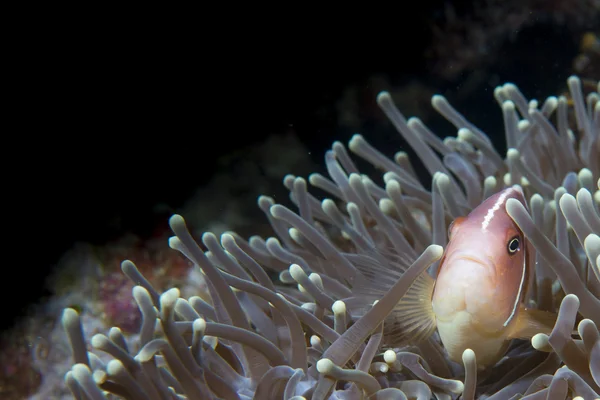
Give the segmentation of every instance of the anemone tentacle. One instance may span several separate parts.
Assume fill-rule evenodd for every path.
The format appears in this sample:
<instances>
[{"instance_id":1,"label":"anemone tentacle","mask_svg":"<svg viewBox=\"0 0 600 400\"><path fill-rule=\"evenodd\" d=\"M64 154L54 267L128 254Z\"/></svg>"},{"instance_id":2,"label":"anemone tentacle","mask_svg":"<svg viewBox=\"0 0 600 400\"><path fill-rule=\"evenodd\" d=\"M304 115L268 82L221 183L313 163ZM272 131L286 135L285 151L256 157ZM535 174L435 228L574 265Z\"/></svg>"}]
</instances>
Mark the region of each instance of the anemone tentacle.
<instances>
[{"instance_id":1,"label":"anemone tentacle","mask_svg":"<svg viewBox=\"0 0 600 400\"><path fill-rule=\"evenodd\" d=\"M203 250L188 231L183 217L176 215L169 220L174 235L168 243L198 267L206 280L211 302L195 297L183 299L176 288L159 294L130 261L122 263L123 272L137 284L132 293L143 315L137 346L127 346L118 330L91 338L92 352L88 352L76 310L65 309L62 321L72 347L73 366L64 379L76 399L284 399L355 399L404 398L470 399L547 398L597 398L600 391L600 132L600 83L594 92L584 96L580 79L574 76L567 81L574 107L570 110L566 97L550 97L542 104L527 100L514 84L507 83L493 92L501 107L508 152L502 157L485 134L437 94L431 105L456 128L458 136L441 140L416 118L405 118L385 91L377 97L378 104L423 163L431 180L431 191L418 178L404 152L391 161L357 134L348 145L350 152L371 164L379 174L361 175L345 146L336 141L324 159L330 177L314 174L306 179L287 175L284 181L297 212L262 196L258 202L273 227L276 237L244 239L230 232L219 239L209 232L201 238L208 251ZM506 209L536 250L536 265L528 306L558 313L558 320L551 335L537 334L530 343L515 342L497 365L479 374L476 355L470 348L463 353L463 366L449 361L436 334L416 347L386 348L382 338L386 317L421 273L435 273L446 239L446 228L453 219L470 211L487 197L515 183L523 187L531 212L516 201L507 201ZM367 264L377 285L368 297L356 295ZM330 197L320 200L311 193L309 184L324 191ZM113 360L105 364L93 353L99 351L109 353ZM280 280L272 282L265 270L278 271ZM583 317L576 327L577 312ZM571 336L575 328L580 337Z\"/></svg>"}]
</instances>

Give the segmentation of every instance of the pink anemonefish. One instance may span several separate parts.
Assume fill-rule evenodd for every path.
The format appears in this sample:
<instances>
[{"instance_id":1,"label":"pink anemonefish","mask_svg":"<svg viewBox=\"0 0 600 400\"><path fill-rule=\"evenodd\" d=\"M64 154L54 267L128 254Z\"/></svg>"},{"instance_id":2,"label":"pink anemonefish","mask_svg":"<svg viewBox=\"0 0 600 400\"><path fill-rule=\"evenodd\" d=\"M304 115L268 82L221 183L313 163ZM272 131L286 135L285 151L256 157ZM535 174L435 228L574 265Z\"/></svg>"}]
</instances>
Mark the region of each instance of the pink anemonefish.
<instances>
[{"instance_id":1,"label":"pink anemonefish","mask_svg":"<svg viewBox=\"0 0 600 400\"><path fill-rule=\"evenodd\" d=\"M498 362L506 351L510 340L516 338L528 339L540 332L549 334L556 320L556 314L544 311L526 308L524 303L530 279L533 279L533 259L530 244L505 210L506 200L513 198L527 206L521 186L515 185L491 196L474 209L465 217L457 218L450 226L448 243L440 263L437 280L425 273L416 280L385 321L384 326L387 344L395 346L414 344L429 337L437 329L441 340L451 359L460 363L465 349L469 348L474 350L479 368L491 366Z\"/></svg>"}]
</instances>

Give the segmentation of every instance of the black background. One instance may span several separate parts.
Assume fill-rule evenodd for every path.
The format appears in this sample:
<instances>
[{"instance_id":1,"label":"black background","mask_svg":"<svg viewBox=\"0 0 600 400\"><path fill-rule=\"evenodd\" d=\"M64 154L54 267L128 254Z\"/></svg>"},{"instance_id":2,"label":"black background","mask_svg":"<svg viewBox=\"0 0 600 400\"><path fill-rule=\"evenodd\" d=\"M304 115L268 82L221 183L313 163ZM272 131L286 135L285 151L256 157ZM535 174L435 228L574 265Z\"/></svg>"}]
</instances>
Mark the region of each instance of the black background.
<instances>
[{"instance_id":1,"label":"black background","mask_svg":"<svg viewBox=\"0 0 600 400\"><path fill-rule=\"evenodd\" d=\"M45 296L44 280L61 255L77 241L100 244L131 231L143 237L165 216L153 212L157 202L179 206L215 172L215 160L223 154L293 128L319 164L330 141L340 139L334 105L346 86L363 82L374 73L385 73L398 83L409 77L428 77L429 67L425 54L432 44L431 25L440 21L443 1L414 2L410 11L381 10L372 17L363 14L352 19L341 15L319 19L319 9L293 20L283 17L224 17L215 22L209 14L190 26L173 22L150 21L140 27L115 31L110 25L81 36L78 30L57 28L47 35L40 35L26 51L28 61L16 60L14 82L18 88L11 100L9 118L16 123L6 131L3 152L4 271L2 301L10 307L3 323L6 327L32 303ZM556 79L556 74L539 59L517 65L513 60L497 66L506 74L541 70L539 80ZM538 46L533 38L544 38L544 43L564 36L552 28L539 26L518 42L506 47ZM576 51L576 44L564 38L565 49L551 58L565 71ZM459 13L471 3L454 3Z\"/></svg>"}]
</instances>

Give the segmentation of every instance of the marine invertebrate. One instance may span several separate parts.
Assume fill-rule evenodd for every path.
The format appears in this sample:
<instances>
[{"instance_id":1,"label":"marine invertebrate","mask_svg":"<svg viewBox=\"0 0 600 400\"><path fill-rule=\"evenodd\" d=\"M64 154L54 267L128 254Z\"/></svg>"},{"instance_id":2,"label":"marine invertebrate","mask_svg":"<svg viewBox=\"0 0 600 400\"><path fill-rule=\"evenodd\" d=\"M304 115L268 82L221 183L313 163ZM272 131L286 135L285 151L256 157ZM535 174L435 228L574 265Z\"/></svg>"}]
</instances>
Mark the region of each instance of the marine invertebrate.
<instances>
[{"instance_id":1,"label":"marine invertebrate","mask_svg":"<svg viewBox=\"0 0 600 400\"><path fill-rule=\"evenodd\" d=\"M202 235L203 248L193 239L182 216L174 215L169 222L174 235L168 243L204 271L212 302L197 297L181 298L177 288L159 294L130 261L123 262L122 271L137 284L132 291L143 318L136 346L132 347L118 328L91 338L92 352L88 352L76 311L67 308L62 320L72 346L74 366L64 379L76 398L93 400L120 397L128 399L214 398L299 399L430 399L519 398L597 398L600 384L600 211L600 89L583 99L579 78L571 77L568 82L574 104L575 125L570 124L567 99L550 97L542 104L527 100L512 83L493 92L503 111L508 152L504 158L493 148L487 136L449 105L442 96L433 96L432 105L458 129L458 136L440 140L418 118L405 119L386 92L378 95L378 103L421 160L432 178L431 190L426 190L403 151L390 161L358 134L351 139L348 149L383 172L383 187L359 171L343 144L335 142L325 158L329 178L313 173L308 181L331 197L321 201L309 192L306 179L289 175L283 181L299 211L297 213L264 196L257 200L278 237L245 239L233 233ZM513 341L501 362L478 372L477 353L467 349L462 355L462 366L449 360L436 335L414 346L395 348L385 342L386 318L423 273L435 275L447 241L446 229L451 220L466 214L484 199L515 183L521 185L531 213L517 199L509 199L504 207L535 249L535 273L528 286L526 303L536 309L560 312L551 334L538 334L530 341ZM371 293L374 303L360 291L363 280L392 280L384 291ZM278 282L271 281L266 269L278 272ZM107 353L113 358L105 363L95 352ZM580 338L572 339L571 332L576 326ZM576 325L578 310L583 319Z\"/></svg>"}]
</instances>

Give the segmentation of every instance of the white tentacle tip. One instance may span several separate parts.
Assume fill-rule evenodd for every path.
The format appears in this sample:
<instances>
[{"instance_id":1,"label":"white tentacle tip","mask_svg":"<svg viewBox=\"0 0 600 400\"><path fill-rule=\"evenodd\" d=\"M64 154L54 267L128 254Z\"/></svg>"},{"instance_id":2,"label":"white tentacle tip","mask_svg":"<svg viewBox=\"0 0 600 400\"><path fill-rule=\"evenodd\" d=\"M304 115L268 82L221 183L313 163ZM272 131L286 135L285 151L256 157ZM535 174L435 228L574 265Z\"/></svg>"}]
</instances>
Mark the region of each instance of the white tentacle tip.
<instances>
[{"instance_id":1,"label":"white tentacle tip","mask_svg":"<svg viewBox=\"0 0 600 400\"><path fill-rule=\"evenodd\" d=\"M293 264L289 266L289 271L292 277L297 281L301 279L305 274L302 268L297 264Z\"/></svg>"},{"instance_id":2,"label":"white tentacle tip","mask_svg":"<svg viewBox=\"0 0 600 400\"><path fill-rule=\"evenodd\" d=\"M507 151L507 157L511 160L515 160L519 158L520 156L520 154L518 150L514 148L509 148Z\"/></svg>"},{"instance_id":3,"label":"white tentacle tip","mask_svg":"<svg viewBox=\"0 0 600 400\"><path fill-rule=\"evenodd\" d=\"M325 358L319 360L316 365L317 371L322 374L329 374L334 369L335 365L330 359Z\"/></svg>"},{"instance_id":4,"label":"white tentacle tip","mask_svg":"<svg viewBox=\"0 0 600 400\"><path fill-rule=\"evenodd\" d=\"M396 353L392 350L386 350L383 355L384 361L388 364L392 364L396 361L397 357Z\"/></svg>"},{"instance_id":5,"label":"white tentacle tip","mask_svg":"<svg viewBox=\"0 0 600 400\"><path fill-rule=\"evenodd\" d=\"M310 342L311 346L315 347L321 345L321 339L316 335L312 335L310 338Z\"/></svg>"},{"instance_id":6,"label":"white tentacle tip","mask_svg":"<svg viewBox=\"0 0 600 400\"><path fill-rule=\"evenodd\" d=\"M464 364L470 364L475 362L476 358L475 353L472 349L468 348L463 351L462 358Z\"/></svg>"},{"instance_id":7,"label":"white tentacle tip","mask_svg":"<svg viewBox=\"0 0 600 400\"><path fill-rule=\"evenodd\" d=\"M382 91L377 95L376 100L378 104L381 104L383 102L387 102L391 101L391 96L389 92L387 91Z\"/></svg>"},{"instance_id":8,"label":"white tentacle tip","mask_svg":"<svg viewBox=\"0 0 600 400\"><path fill-rule=\"evenodd\" d=\"M336 314L345 314L346 312L346 306L344 302L340 300L338 300L334 302L332 306L332 311Z\"/></svg>"}]
</instances>

